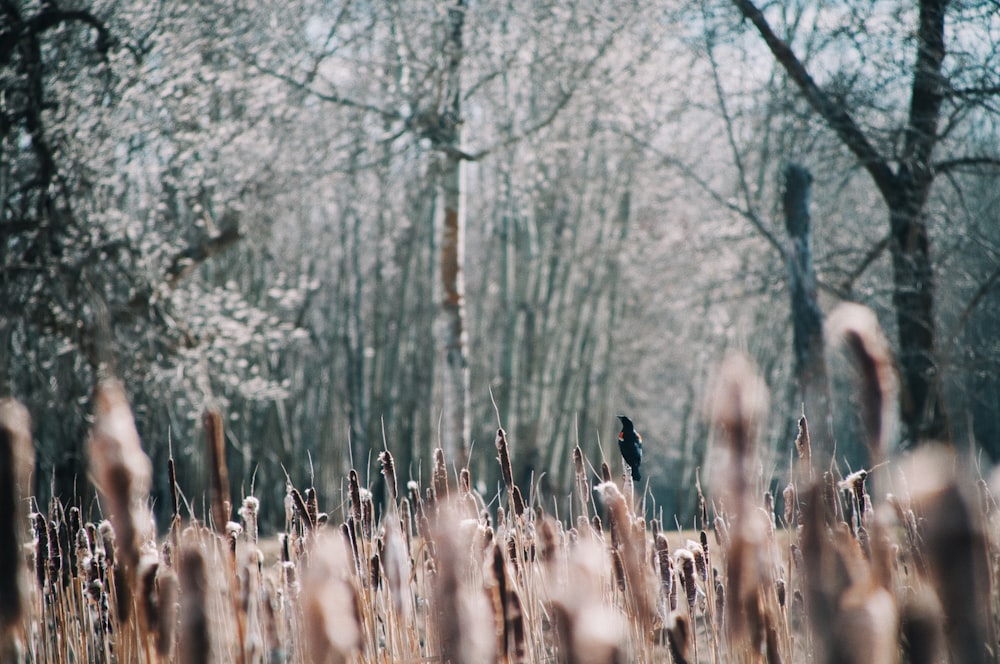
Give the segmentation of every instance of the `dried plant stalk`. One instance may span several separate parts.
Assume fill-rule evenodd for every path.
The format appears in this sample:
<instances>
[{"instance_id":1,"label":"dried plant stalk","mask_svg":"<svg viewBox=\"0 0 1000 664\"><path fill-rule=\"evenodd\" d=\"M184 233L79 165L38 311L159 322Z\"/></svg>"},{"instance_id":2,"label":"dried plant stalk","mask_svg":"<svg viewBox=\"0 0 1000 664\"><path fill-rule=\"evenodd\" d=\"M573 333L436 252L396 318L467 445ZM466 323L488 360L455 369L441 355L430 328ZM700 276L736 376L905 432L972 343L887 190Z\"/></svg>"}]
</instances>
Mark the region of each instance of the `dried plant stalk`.
<instances>
[{"instance_id":1,"label":"dried plant stalk","mask_svg":"<svg viewBox=\"0 0 1000 664\"><path fill-rule=\"evenodd\" d=\"M225 437L221 413L216 408L208 408L203 415L203 421L209 452L210 493L213 523L217 533L224 534L226 525L230 520L230 512L228 507L230 499L228 470L225 451Z\"/></svg>"},{"instance_id":2,"label":"dried plant stalk","mask_svg":"<svg viewBox=\"0 0 1000 664\"><path fill-rule=\"evenodd\" d=\"M128 402L120 381L109 379L100 383L95 394L95 421L88 440L87 447L91 470L98 488L106 501L115 538L117 557L133 575L138 562L141 544L152 538L152 522L147 503L152 473L151 462L142 449Z\"/></svg>"}]
</instances>

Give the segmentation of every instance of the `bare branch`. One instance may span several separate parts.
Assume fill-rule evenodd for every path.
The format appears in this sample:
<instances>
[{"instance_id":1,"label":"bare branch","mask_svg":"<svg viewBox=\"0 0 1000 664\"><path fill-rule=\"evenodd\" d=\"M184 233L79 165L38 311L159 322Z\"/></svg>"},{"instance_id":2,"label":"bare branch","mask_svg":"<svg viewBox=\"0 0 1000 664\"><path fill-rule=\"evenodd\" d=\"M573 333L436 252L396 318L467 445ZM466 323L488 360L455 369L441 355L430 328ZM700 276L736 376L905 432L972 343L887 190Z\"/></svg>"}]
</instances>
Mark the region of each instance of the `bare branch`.
<instances>
[{"instance_id":1,"label":"bare branch","mask_svg":"<svg viewBox=\"0 0 1000 664\"><path fill-rule=\"evenodd\" d=\"M967 303L963 309L950 333L949 337L953 344L957 344L959 335L968 323L976 309L982 301L1000 282L1000 264L998 264L990 275L982 283Z\"/></svg>"},{"instance_id":2,"label":"bare branch","mask_svg":"<svg viewBox=\"0 0 1000 664\"><path fill-rule=\"evenodd\" d=\"M838 104L820 89L804 66L789 46L777 36L761 12L751 0L732 0L736 6L748 20L752 22L778 62L782 66L810 104L823 118L827 124L859 160L870 174L879 189L887 199L896 187L895 176L885 158L881 155L844 107Z\"/></svg>"},{"instance_id":3,"label":"bare branch","mask_svg":"<svg viewBox=\"0 0 1000 664\"><path fill-rule=\"evenodd\" d=\"M663 164L677 170L706 194L713 202L726 209L737 214L747 220L754 228L778 253L784 260L787 251L785 245L769 230L760 216L752 209L738 205L719 192L708 182L694 171L690 165L675 157L665 154L645 139L639 137L632 132L616 127L609 127L610 130L630 140L637 145L655 154Z\"/></svg>"},{"instance_id":4,"label":"bare branch","mask_svg":"<svg viewBox=\"0 0 1000 664\"><path fill-rule=\"evenodd\" d=\"M933 170L937 173L946 173L967 167L984 166L991 168L1000 168L1000 157L984 156L968 156L949 159L933 163Z\"/></svg>"},{"instance_id":5,"label":"bare branch","mask_svg":"<svg viewBox=\"0 0 1000 664\"><path fill-rule=\"evenodd\" d=\"M717 102L722 114L728 144L737 171L739 188L749 214L748 219L759 218L749 187L746 168L736 140L732 117L730 112L714 52L714 45L710 35L706 34L705 44L708 55ZM774 247L783 247L778 239L761 223L753 225ZM779 251L783 256L787 253L783 248Z\"/></svg>"},{"instance_id":6,"label":"bare branch","mask_svg":"<svg viewBox=\"0 0 1000 664\"><path fill-rule=\"evenodd\" d=\"M853 269L843 281L840 288L843 293L850 294L853 290L854 284L881 255L887 248L891 240L891 235L887 234L871 247L862 259L860 263Z\"/></svg>"},{"instance_id":7,"label":"bare branch","mask_svg":"<svg viewBox=\"0 0 1000 664\"><path fill-rule=\"evenodd\" d=\"M624 28L624 21L620 26L610 32L603 42L598 47L595 54L584 64L582 70L574 78L568 89L563 90L561 96L545 115L536 122L523 130L499 142L475 152L462 158L472 161L478 161L496 151L517 143L530 137L552 124L561 112L573 98L582 82L587 81L592 70L605 55L617 36Z\"/></svg>"},{"instance_id":8,"label":"bare branch","mask_svg":"<svg viewBox=\"0 0 1000 664\"><path fill-rule=\"evenodd\" d=\"M251 67L260 73L269 76L285 83L296 89L307 93L321 100L349 108L366 111L378 115L387 120L396 121L405 119L399 112L383 108L342 96L335 92L323 92L312 86L311 82L299 80L289 75L259 64L255 59L250 59L248 63Z\"/></svg>"}]
</instances>

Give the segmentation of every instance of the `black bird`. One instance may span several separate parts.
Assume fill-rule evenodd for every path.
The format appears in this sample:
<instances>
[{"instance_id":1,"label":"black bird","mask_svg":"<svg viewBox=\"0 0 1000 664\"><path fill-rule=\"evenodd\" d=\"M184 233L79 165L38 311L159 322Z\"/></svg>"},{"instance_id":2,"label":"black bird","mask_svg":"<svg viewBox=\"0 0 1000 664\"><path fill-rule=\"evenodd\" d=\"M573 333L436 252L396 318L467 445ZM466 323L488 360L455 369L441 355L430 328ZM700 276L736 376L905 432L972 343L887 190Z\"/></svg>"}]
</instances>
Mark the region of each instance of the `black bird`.
<instances>
[{"instance_id":1,"label":"black bird","mask_svg":"<svg viewBox=\"0 0 1000 664\"><path fill-rule=\"evenodd\" d=\"M632 420L625 416L618 416L622 424L622 430L618 437L618 442L620 450L626 464L630 467L633 480L639 482L641 478L639 468L642 456L642 439L640 434L636 431Z\"/></svg>"}]
</instances>

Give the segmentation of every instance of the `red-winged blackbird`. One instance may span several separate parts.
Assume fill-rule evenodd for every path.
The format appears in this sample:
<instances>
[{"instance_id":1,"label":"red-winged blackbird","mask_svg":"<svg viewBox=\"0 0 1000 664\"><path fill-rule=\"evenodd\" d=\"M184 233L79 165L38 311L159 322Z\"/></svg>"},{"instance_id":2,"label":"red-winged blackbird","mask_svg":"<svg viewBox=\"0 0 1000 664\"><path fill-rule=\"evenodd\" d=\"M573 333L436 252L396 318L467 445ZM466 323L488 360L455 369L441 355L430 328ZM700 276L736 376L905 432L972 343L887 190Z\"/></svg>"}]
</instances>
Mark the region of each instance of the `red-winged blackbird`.
<instances>
[{"instance_id":1,"label":"red-winged blackbird","mask_svg":"<svg viewBox=\"0 0 1000 664\"><path fill-rule=\"evenodd\" d=\"M622 424L622 430L618 437L618 442L621 453L627 465L630 467L633 480L639 482L641 478L639 470L642 454L642 440L641 436L635 429L633 422L627 416L618 416Z\"/></svg>"}]
</instances>

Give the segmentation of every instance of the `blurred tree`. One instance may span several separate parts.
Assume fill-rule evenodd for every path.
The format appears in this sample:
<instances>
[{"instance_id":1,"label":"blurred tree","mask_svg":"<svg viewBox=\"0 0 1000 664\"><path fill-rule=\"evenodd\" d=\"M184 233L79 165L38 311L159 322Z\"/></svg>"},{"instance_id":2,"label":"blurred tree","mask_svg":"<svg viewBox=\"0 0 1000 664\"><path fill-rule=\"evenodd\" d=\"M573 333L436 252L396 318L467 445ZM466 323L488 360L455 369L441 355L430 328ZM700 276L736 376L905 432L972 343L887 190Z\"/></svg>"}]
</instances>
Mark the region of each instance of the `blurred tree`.
<instances>
[{"instance_id":1,"label":"blurred tree","mask_svg":"<svg viewBox=\"0 0 1000 664\"><path fill-rule=\"evenodd\" d=\"M934 300L934 268L927 222L927 202L936 178L960 167L1000 167L1000 156L990 152L968 154L947 140L962 120L1000 91L995 67L996 45L980 55L982 64L975 64L969 51L959 52L947 66L946 21L949 4L946 0L919 0L914 14L905 11L880 17L874 7L856 9L855 19L914 21L908 91L905 112L883 111L877 106L891 100L883 93L876 104L866 105L850 89L869 73L875 58L886 54L865 54L866 45L876 46L876 41L859 38L856 43L857 65L847 65L835 75L840 84L821 87L786 39L780 38L763 12L751 0L733 0L740 12L756 29L774 57L809 104L869 174L888 209L889 229L887 245L892 259L893 295L898 341L898 360L902 377L901 415L910 443L926 439L950 439L951 434L944 395L935 331ZM874 140L857 118L882 112L886 118ZM957 49L968 48L961 35L951 35ZM897 80L893 85L901 103L905 100ZM968 8L955 8L957 22Z\"/></svg>"}]
</instances>

